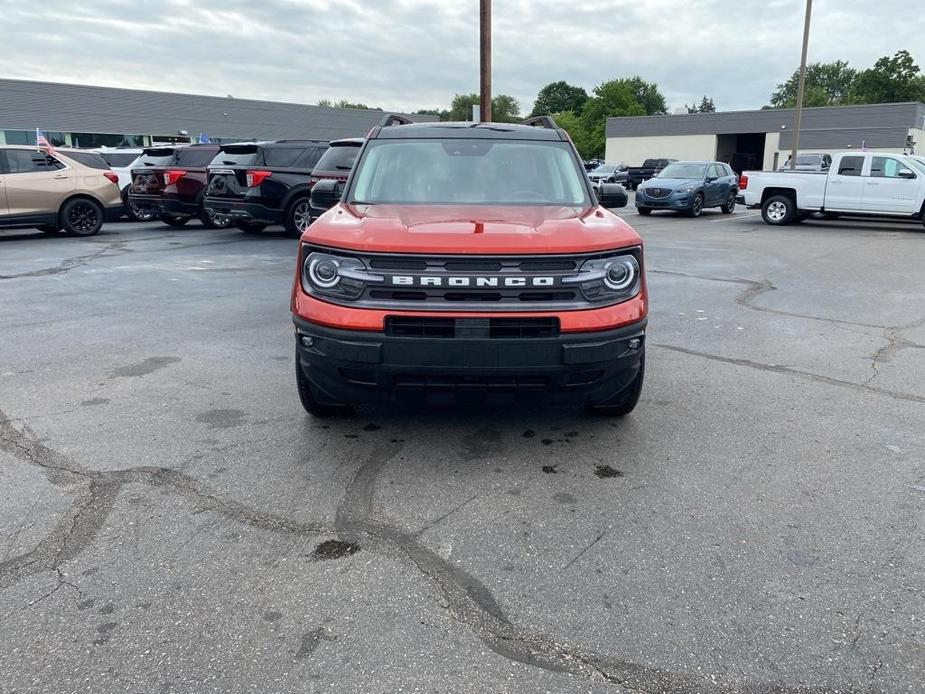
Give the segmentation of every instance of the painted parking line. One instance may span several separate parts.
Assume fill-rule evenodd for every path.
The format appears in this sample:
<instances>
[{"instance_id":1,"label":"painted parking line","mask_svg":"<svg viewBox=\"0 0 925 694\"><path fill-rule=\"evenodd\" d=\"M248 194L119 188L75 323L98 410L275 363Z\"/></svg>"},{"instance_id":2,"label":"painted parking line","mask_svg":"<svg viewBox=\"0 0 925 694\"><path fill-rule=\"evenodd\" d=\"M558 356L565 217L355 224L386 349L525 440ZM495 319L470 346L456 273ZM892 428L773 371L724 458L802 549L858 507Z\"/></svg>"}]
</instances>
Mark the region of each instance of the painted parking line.
<instances>
[{"instance_id":1,"label":"painted parking line","mask_svg":"<svg viewBox=\"0 0 925 694\"><path fill-rule=\"evenodd\" d=\"M745 218L760 216L761 212L753 212L753 213L734 215L727 216L723 218L719 219L711 220L713 223L744 219Z\"/></svg>"}]
</instances>

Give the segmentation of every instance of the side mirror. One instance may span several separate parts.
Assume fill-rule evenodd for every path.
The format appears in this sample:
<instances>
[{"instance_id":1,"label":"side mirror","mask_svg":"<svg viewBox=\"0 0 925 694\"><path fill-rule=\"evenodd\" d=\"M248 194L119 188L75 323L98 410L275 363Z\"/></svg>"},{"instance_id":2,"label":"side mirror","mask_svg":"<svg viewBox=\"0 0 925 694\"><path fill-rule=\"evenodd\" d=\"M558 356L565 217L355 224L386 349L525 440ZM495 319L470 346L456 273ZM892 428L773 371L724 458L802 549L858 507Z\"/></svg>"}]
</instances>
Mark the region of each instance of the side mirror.
<instances>
[{"instance_id":1,"label":"side mirror","mask_svg":"<svg viewBox=\"0 0 925 694\"><path fill-rule=\"evenodd\" d=\"M343 191L343 184L339 181L331 179L323 179L316 182L311 191L310 200L310 205L314 214L319 215L323 212L328 210L339 202Z\"/></svg>"},{"instance_id":2,"label":"side mirror","mask_svg":"<svg viewBox=\"0 0 925 694\"><path fill-rule=\"evenodd\" d=\"M618 208L625 207L628 202L628 197L626 191L622 185L613 183L615 184L602 183L597 189L597 196L599 204L606 208Z\"/></svg>"},{"instance_id":3,"label":"side mirror","mask_svg":"<svg viewBox=\"0 0 925 694\"><path fill-rule=\"evenodd\" d=\"M717 180L717 177L713 176L708 176L706 179L706 183L711 183Z\"/></svg>"},{"instance_id":4,"label":"side mirror","mask_svg":"<svg viewBox=\"0 0 925 694\"><path fill-rule=\"evenodd\" d=\"M897 172L897 176L904 179L915 179L916 177L915 173L911 170L906 168L902 168Z\"/></svg>"}]
</instances>

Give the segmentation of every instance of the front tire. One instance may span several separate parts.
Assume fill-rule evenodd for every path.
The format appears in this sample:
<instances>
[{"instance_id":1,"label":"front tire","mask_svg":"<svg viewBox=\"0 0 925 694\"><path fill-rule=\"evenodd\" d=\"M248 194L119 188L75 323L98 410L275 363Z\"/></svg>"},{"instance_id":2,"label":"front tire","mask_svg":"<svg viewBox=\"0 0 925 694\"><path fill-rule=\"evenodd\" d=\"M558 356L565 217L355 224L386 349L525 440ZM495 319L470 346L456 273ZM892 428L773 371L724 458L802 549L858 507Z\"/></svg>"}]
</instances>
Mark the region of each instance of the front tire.
<instances>
[{"instance_id":1,"label":"front tire","mask_svg":"<svg viewBox=\"0 0 925 694\"><path fill-rule=\"evenodd\" d=\"M702 215L704 200L702 193L696 193L691 204L691 209L687 212L689 217L696 218Z\"/></svg>"},{"instance_id":2,"label":"front tire","mask_svg":"<svg viewBox=\"0 0 925 694\"><path fill-rule=\"evenodd\" d=\"M731 214L734 212L736 204L736 191L731 191L728 195L725 202L721 207L721 212L724 214Z\"/></svg>"},{"instance_id":3,"label":"front tire","mask_svg":"<svg viewBox=\"0 0 925 694\"><path fill-rule=\"evenodd\" d=\"M297 389L301 404L307 413L313 416L321 418L331 417L340 414L346 414L350 412L350 408L343 405L335 405L320 403L316 397L314 390L310 382L303 372L301 365L300 355L297 346L295 356L295 372Z\"/></svg>"},{"instance_id":4,"label":"front tire","mask_svg":"<svg viewBox=\"0 0 925 694\"><path fill-rule=\"evenodd\" d=\"M763 219L767 224L777 226L789 224L794 218L797 212L795 204L793 199L787 196L781 195L776 195L768 198L762 205L761 212Z\"/></svg>"},{"instance_id":5,"label":"front tire","mask_svg":"<svg viewBox=\"0 0 925 694\"><path fill-rule=\"evenodd\" d=\"M637 213L641 215L646 216L650 215L652 212L652 208L638 207L637 209Z\"/></svg>"},{"instance_id":6,"label":"front tire","mask_svg":"<svg viewBox=\"0 0 925 694\"><path fill-rule=\"evenodd\" d=\"M310 202L308 197L299 197L292 201L287 210L284 223L285 229L290 235L299 237L311 222L310 211Z\"/></svg>"},{"instance_id":7,"label":"front tire","mask_svg":"<svg viewBox=\"0 0 925 694\"><path fill-rule=\"evenodd\" d=\"M639 373L624 391L624 399L618 404L590 406L589 411L593 414L605 416L620 417L626 416L634 410L639 401L642 390L644 380L645 364L645 355L643 354L640 363Z\"/></svg>"},{"instance_id":8,"label":"front tire","mask_svg":"<svg viewBox=\"0 0 925 694\"><path fill-rule=\"evenodd\" d=\"M101 229L103 222L103 211L101 206L94 201L84 198L75 198L66 202L60 211L60 224L67 233L76 236L89 236L97 234Z\"/></svg>"}]
</instances>

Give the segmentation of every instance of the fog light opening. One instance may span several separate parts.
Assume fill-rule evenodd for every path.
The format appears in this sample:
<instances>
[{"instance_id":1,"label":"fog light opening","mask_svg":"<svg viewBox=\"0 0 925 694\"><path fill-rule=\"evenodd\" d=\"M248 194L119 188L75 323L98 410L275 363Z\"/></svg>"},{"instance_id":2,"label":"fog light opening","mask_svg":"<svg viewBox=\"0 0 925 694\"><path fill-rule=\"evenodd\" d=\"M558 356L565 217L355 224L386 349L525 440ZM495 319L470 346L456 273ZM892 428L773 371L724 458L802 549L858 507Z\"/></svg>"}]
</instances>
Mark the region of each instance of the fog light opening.
<instances>
[{"instance_id":1,"label":"fog light opening","mask_svg":"<svg viewBox=\"0 0 925 694\"><path fill-rule=\"evenodd\" d=\"M300 341L303 347L309 348L313 346L314 339L310 336L301 336Z\"/></svg>"},{"instance_id":2,"label":"fog light opening","mask_svg":"<svg viewBox=\"0 0 925 694\"><path fill-rule=\"evenodd\" d=\"M641 344L641 338L633 338L628 341L627 345L629 349L634 350L639 348Z\"/></svg>"}]
</instances>

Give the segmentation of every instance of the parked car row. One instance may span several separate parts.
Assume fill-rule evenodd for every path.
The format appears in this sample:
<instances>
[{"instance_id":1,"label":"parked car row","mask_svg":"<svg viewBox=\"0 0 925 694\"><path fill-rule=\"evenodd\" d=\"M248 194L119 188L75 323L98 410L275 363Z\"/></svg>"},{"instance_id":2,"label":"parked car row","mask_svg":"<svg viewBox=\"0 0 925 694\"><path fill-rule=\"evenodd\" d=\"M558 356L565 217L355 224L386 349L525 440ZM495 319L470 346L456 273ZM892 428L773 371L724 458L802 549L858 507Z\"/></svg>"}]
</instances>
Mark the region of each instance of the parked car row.
<instances>
[{"instance_id":1,"label":"parked car row","mask_svg":"<svg viewBox=\"0 0 925 694\"><path fill-rule=\"evenodd\" d=\"M0 148L0 227L37 227L48 233L64 230L75 235L97 234L104 221L115 221L124 216L136 222L158 219L177 228L196 218L209 228L222 228L234 224L246 232L257 232L272 224L281 224L293 235L299 234L313 219L309 198L312 187L319 180L330 179L346 181L364 138L346 138L331 142L315 140L284 140L230 144L167 145L138 149L127 148L77 149L11 145Z\"/></svg>"}]
</instances>

